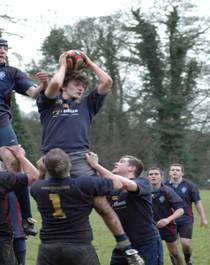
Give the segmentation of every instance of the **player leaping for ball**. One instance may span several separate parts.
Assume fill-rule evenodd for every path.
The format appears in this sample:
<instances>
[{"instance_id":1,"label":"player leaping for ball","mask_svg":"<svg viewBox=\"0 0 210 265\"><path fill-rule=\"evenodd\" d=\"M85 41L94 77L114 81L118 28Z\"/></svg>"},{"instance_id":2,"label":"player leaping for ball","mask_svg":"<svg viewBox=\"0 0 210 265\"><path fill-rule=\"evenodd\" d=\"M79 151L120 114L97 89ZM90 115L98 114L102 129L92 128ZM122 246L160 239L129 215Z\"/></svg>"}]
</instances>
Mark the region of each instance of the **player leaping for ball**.
<instances>
[{"instance_id":1,"label":"player leaping for ball","mask_svg":"<svg viewBox=\"0 0 210 265\"><path fill-rule=\"evenodd\" d=\"M86 174L88 176L95 174L95 171L86 163L85 155L89 150L89 143L90 129L93 117L99 112L104 102L106 96L112 84L112 78L98 66L89 59L87 55L81 52L81 54L84 59L86 68L95 73L99 81L99 85L85 96L83 95L87 90L89 83L88 77L84 74L78 71L74 71L68 68L67 59L68 61L68 52L64 52L60 57L59 62L59 67L49 84L46 90L41 92L37 100L38 109L40 114L41 123L43 127L42 142L42 150L44 154L53 148L61 148L69 155L73 164L71 175L77 176Z\"/></svg>"},{"instance_id":2,"label":"player leaping for ball","mask_svg":"<svg viewBox=\"0 0 210 265\"><path fill-rule=\"evenodd\" d=\"M80 72L69 70L67 64L69 55L67 51L60 56L58 70L52 78L46 90L41 92L37 100L38 107L43 128L42 143L42 150L45 154L53 148L60 148L66 152L69 156L72 164L71 175L75 177L81 176L85 177L97 174L86 161L86 155L89 151L89 139L90 129L93 117L98 113L102 106L105 98L112 84L112 80L110 76L102 70L99 66L92 62L88 56L82 52L80 52L85 62L84 66L97 75L100 84L86 96L83 96L89 84L88 78ZM102 216L105 222L115 236L119 248L125 250L131 246L127 236L125 235L121 224L116 214L108 203L105 197L94 197L94 207ZM102 205L105 211L101 212ZM75 61L72 65L76 65Z\"/></svg>"}]
</instances>

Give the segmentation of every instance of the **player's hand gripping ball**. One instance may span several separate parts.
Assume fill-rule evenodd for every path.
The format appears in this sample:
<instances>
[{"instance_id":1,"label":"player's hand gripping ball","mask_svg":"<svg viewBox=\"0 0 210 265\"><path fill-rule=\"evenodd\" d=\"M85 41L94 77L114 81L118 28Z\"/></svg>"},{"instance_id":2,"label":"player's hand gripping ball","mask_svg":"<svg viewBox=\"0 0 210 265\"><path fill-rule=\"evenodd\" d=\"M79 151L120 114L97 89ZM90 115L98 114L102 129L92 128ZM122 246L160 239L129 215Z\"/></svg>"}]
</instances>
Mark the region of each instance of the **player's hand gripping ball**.
<instances>
[{"instance_id":1,"label":"player's hand gripping ball","mask_svg":"<svg viewBox=\"0 0 210 265\"><path fill-rule=\"evenodd\" d=\"M71 50L67 52L67 58L66 56L67 63L67 67L71 70L80 70L85 67L85 60L81 53L79 52L81 51L75 50Z\"/></svg>"}]
</instances>

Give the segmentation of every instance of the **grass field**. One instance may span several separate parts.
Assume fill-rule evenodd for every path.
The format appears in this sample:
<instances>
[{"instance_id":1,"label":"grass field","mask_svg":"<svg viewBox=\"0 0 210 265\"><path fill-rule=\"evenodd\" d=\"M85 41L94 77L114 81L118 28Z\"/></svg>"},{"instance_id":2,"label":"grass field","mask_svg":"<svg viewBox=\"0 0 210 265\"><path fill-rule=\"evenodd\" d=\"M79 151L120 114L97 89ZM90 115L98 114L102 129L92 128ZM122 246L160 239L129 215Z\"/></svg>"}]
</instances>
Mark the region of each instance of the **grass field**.
<instances>
[{"instance_id":1,"label":"grass field","mask_svg":"<svg viewBox=\"0 0 210 265\"><path fill-rule=\"evenodd\" d=\"M111 252L114 245L114 241L111 234L105 226L103 222L99 216L94 212L91 216L91 222L94 234L94 239L93 243L95 247L102 265L108 265L110 257ZM199 217L198 217L195 208L194 210L195 216L195 220L193 236L193 257L195 265L210 265L210 227L206 229L200 227ZM27 241L27 260L26 265L36 265L36 258L39 241L38 235L36 238L30 237ZM206 212L209 221L210 223L210 190L204 190L206 191L201 191L201 195L202 199ZM38 228L41 223L39 214L36 209L34 202L32 202L33 206L33 215L38 221ZM168 256L167 250L164 245L164 265L171 265Z\"/></svg>"}]
</instances>

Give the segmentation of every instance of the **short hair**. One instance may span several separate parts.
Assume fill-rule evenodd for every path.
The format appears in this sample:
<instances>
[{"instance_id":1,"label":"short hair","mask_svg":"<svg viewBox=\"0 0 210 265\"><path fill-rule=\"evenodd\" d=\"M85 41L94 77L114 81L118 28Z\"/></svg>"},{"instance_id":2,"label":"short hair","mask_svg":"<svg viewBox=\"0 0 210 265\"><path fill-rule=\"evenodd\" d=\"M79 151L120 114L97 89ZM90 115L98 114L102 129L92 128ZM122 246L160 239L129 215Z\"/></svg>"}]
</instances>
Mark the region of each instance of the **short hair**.
<instances>
[{"instance_id":1,"label":"short hair","mask_svg":"<svg viewBox=\"0 0 210 265\"><path fill-rule=\"evenodd\" d=\"M63 87L66 87L70 81L74 80L82 82L86 87L87 88L90 82L89 83L89 78L85 75L81 73L78 71L73 71L67 70L65 74L64 80L63 83Z\"/></svg>"},{"instance_id":2,"label":"short hair","mask_svg":"<svg viewBox=\"0 0 210 265\"><path fill-rule=\"evenodd\" d=\"M0 46L3 46L8 48L8 41L5 39L1 37L0 38Z\"/></svg>"},{"instance_id":3,"label":"short hair","mask_svg":"<svg viewBox=\"0 0 210 265\"><path fill-rule=\"evenodd\" d=\"M66 177L70 175L71 164L69 156L61 149L59 148L55 148L53 149L52 149L46 154L44 158L44 162L46 170L51 177L54 178L62 178Z\"/></svg>"},{"instance_id":4,"label":"short hair","mask_svg":"<svg viewBox=\"0 0 210 265\"><path fill-rule=\"evenodd\" d=\"M179 163L173 163L169 166L169 170L172 169L170 168L174 166L175 167L180 167L183 173L184 173L184 168L183 164Z\"/></svg>"},{"instance_id":5,"label":"short hair","mask_svg":"<svg viewBox=\"0 0 210 265\"><path fill-rule=\"evenodd\" d=\"M125 155L121 158L127 158L128 160L129 165L137 167L136 168L134 173L136 177L140 175L142 172L144 168L143 162L139 159L133 156L129 155Z\"/></svg>"},{"instance_id":6,"label":"short hair","mask_svg":"<svg viewBox=\"0 0 210 265\"><path fill-rule=\"evenodd\" d=\"M157 166L153 166L149 168L148 167L147 174L148 176L149 172L149 171L154 170L158 170L159 171L161 176L163 177L163 173L162 169Z\"/></svg>"}]
</instances>

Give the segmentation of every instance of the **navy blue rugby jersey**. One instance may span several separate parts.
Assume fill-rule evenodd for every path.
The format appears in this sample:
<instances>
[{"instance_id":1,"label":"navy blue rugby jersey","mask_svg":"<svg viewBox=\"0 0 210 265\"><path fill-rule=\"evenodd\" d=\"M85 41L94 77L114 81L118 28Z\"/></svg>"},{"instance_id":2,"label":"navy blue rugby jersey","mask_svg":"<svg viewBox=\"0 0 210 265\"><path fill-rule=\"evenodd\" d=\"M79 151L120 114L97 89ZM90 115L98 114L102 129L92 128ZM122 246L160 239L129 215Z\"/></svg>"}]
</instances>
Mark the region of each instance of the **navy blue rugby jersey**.
<instances>
[{"instance_id":1,"label":"navy blue rugby jersey","mask_svg":"<svg viewBox=\"0 0 210 265\"><path fill-rule=\"evenodd\" d=\"M0 127L6 126L8 124L9 120L11 117L10 108L12 91L15 91L23 95L26 95L26 91L32 86L34 85L33 81L28 78L27 75L18 69L14 67L8 66L7 65L3 63L4 64L0 64Z\"/></svg>"},{"instance_id":2,"label":"navy blue rugby jersey","mask_svg":"<svg viewBox=\"0 0 210 265\"><path fill-rule=\"evenodd\" d=\"M158 229L156 227L153 217L152 204L152 200L150 184L146 178L141 177L133 179L137 184L139 188L138 192L128 192L124 190L119 192L115 192L109 199L111 205L119 217L123 227L126 233L130 239L134 247L143 241L158 237L159 235Z\"/></svg>"},{"instance_id":3,"label":"navy blue rugby jersey","mask_svg":"<svg viewBox=\"0 0 210 265\"><path fill-rule=\"evenodd\" d=\"M59 148L63 149L67 153L82 150L87 150L89 147L89 141L90 129L93 117L99 111L103 104L106 95L100 95L96 89L92 91L91 90L90 94L82 98L81 102L79 103L72 99L64 99L60 96L52 99L46 97L44 92L40 94L37 100L37 104L40 115L41 123L43 127L42 142L42 150L45 154L48 151L53 148Z\"/></svg>"},{"instance_id":4,"label":"navy blue rugby jersey","mask_svg":"<svg viewBox=\"0 0 210 265\"><path fill-rule=\"evenodd\" d=\"M51 178L37 181L31 186L31 194L35 200L42 218L42 227L40 231L40 238L42 242L51 243L58 242L62 242L80 244L89 244L92 240L92 231L89 222L89 214L91 213L93 206L93 200L95 196L102 196L111 194L113 191L113 184L111 180L105 179L98 177L83 177L73 178L68 177L60 179L55 179Z\"/></svg>"},{"instance_id":5,"label":"navy blue rugby jersey","mask_svg":"<svg viewBox=\"0 0 210 265\"><path fill-rule=\"evenodd\" d=\"M176 219L176 223L179 224L183 224L188 223L192 224L193 222L193 218L192 203L197 203L200 199L199 191L196 185L190 181L186 179L182 178L184 179L179 184L178 186L169 181L166 184L172 188L173 188L176 193L182 198L184 206L184 214L180 218Z\"/></svg>"},{"instance_id":6,"label":"navy blue rugby jersey","mask_svg":"<svg viewBox=\"0 0 210 265\"><path fill-rule=\"evenodd\" d=\"M5 238L11 239L12 238L12 234L11 223L9 219L9 210L8 193L16 188L26 187L28 184L28 179L26 175L21 173L13 174L9 172L1 172L0 170L0 239Z\"/></svg>"},{"instance_id":7,"label":"navy blue rugby jersey","mask_svg":"<svg viewBox=\"0 0 210 265\"><path fill-rule=\"evenodd\" d=\"M160 189L156 190L157 191L152 191L152 204L154 215L154 219L156 223L161 219L166 218L173 214L174 211L181 208L184 208L183 201L179 195L171 188L163 184L162 183ZM159 231L164 231L164 233L172 234L172 235L176 233L175 221L173 221L165 227L164 228L160 228Z\"/></svg>"}]
</instances>

